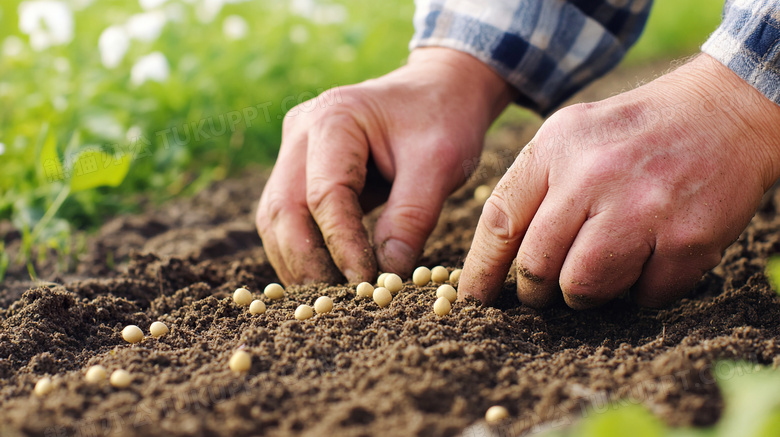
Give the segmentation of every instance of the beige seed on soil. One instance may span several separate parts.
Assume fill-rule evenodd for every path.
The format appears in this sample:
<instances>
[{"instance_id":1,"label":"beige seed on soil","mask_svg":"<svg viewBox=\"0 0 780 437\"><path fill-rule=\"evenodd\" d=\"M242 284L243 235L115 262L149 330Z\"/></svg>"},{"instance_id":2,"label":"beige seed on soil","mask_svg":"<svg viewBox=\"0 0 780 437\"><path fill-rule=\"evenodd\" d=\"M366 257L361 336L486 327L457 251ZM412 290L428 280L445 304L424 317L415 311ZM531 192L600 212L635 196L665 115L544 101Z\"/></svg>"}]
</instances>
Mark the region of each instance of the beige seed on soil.
<instances>
[{"instance_id":1,"label":"beige seed on soil","mask_svg":"<svg viewBox=\"0 0 780 437\"><path fill-rule=\"evenodd\" d=\"M268 298L272 300L276 300L284 298L284 288L280 284L276 283L271 283L266 286L264 290L264 295Z\"/></svg>"},{"instance_id":2,"label":"beige seed on soil","mask_svg":"<svg viewBox=\"0 0 780 437\"><path fill-rule=\"evenodd\" d=\"M392 294L398 293L403 287L403 280L396 274L391 273L385 278L384 283L384 288L388 289Z\"/></svg>"},{"instance_id":3,"label":"beige seed on soil","mask_svg":"<svg viewBox=\"0 0 780 437\"><path fill-rule=\"evenodd\" d=\"M432 269L431 274L431 279L434 283L438 283L440 284L446 282L449 278L449 273L444 266L437 266Z\"/></svg>"},{"instance_id":4,"label":"beige seed on soil","mask_svg":"<svg viewBox=\"0 0 780 437\"><path fill-rule=\"evenodd\" d=\"M384 287L385 285L385 281L386 277L391 273L381 273L377 279L377 287Z\"/></svg>"},{"instance_id":5,"label":"beige seed on soil","mask_svg":"<svg viewBox=\"0 0 780 437\"><path fill-rule=\"evenodd\" d=\"M232 371L237 372L246 372L250 370L251 366L251 355L247 352L243 350L237 350L231 357L229 361L229 366Z\"/></svg>"},{"instance_id":6,"label":"beige seed on soil","mask_svg":"<svg viewBox=\"0 0 780 437\"><path fill-rule=\"evenodd\" d=\"M138 326L134 325L127 325L122 331L122 336L124 340L130 343L134 344L139 342L144 339L144 335L142 331Z\"/></svg>"},{"instance_id":7,"label":"beige seed on soil","mask_svg":"<svg viewBox=\"0 0 780 437\"><path fill-rule=\"evenodd\" d=\"M103 381L107 378L107 372L106 368L101 365L93 365L87 370L85 374L85 381L91 384L95 384L99 383Z\"/></svg>"},{"instance_id":8,"label":"beige seed on soil","mask_svg":"<svg viewBox=\"0 0 780 437\"><path fill-rule=\"evenodd\" d=\"M333 308L333 301L330 297L326 296L321 296L315 301L314 308L317 314L322 314L329 313Z\"/></svg>"},{"instance_id":9,"label":"beige seed on soil","mask_svg":"<svg viewBox=\"0 0 780 437\"><path fill-rule=\"evenodd\" d=\"M487 185L480 185L475 189L474 194L474 199L481 203L483 203L489 198L493 191L491 187Z\"/></svg>"},{"instance_id":10,"label":"beige seed on soil","mask_svg":"<svg viewBox=\"0 0 780 437\"><path fill-rule=\"evenodd\" d=\"M388 306L391 302L393 297L391 292L387 288L383 287L379 287L374 290L373 299L379 306L383 308Z\"/></svg>"},{"instance_id":11,"label":"beige seed on soil","mask_svg":"<svg viewBox=\"0 0 780 437\"><path fill-rule=\"evenodd\" d=\"M449 300L445 297L439 297L435 302L433 308L435 313L440 316L445 316L449 314L451 310L451 304Z\"/></svg>"},{"instance_id":12,"label":"beige seed on soil","mask_svg":"<svg viewBox=\"0 0 780 437\"><path fill-rule=\"evenodd\" d=\"M233 294L233 299L235 303L241 306L246 306L250 304L253 299L252 293L245 288L242 287L235 290Z\"/></svg>"},{"instance_id":13,"label":"beige seed on soil","mask_svg":"<svg viewBox=\"0 0 780 437\"><path fill-rule=\"evenodd\" d=\"M437 298L444 297L451 303L455 302L457 298L457 292L450 284L445 284L440 286L437 290L436 294Z\"/></svg>"},{"instance_id":14,"label":"beige seed on soil","mask_svg":"<svg viewBox=\"0 0 780 437\"><path fill-rule=\"evenodd\" d=\"M415 285L420 286L425 286L430 282L431 278L431 270L424 266L419 266L413 273L412 280Z\"/></svg>"},{"instance_id":15,"label":"beige seed on soil","mask_svg":"<svg viewBox=\"0 0 780 437\"><path fill-rule=\"evenodd\" d=\"M369 297L369 298L373 296L374 288L370 283L366 282L362 282L357 286L356 291L357 295L363 297Z\"/></svg>"},{"instance_id":16,"label":"beige seed on soil","mask_svg":"<svg viewBox=\"0 0 780 437\"><path fill-rule=\"evenodd\" d=\"M503 421L509 417L509 412L505 407L501 406L492 406L487 410L485 415L485 419L488 423L493 424Z\"/></svg>"},{"instance_id":17,"label":"beige seed on soil","mask_svg":"<svg viewBox=\"0 0 780 437\"><path fill-rule=\"evenodd\" d=\"M450 284L451 283L453 287L457 287L459 282L460 277L462 272L462 269L456 269L451 272L449 279Z\"/></svg>"},{"instance_id":18,"label":"beige seed on soil","mask_svg":"<svg viewBox=\"0 0 780 437\"><path fill-rule=\"evenodd\" d=\"M312 307L304 304L299 306L295 311L294 316L297 320L305 320L313 317L314 313Z\"/></svg>"},{"instance_id":19,"label":"beige seed on soil","mask_svg":"<svg viewBox=\"0 0 780 437\"><path fill-rule=\"evenodd\" d=\"M249 310L252 315L255 315L262 314L266 311L266 307L265 303L260 300L253 300L250 306Z\"/></svg>"},{"instance_id":20,"label":"beige seed on soil","mask_svg":"<svg viewBox=\"0 0 780 437\"><path fill-rule=\"evenodd\" d=\"M45 377L38 380L35 385L34 389L34 393L39 397L46 396L54 390L54 385L49 377Z\"/></svg>"},{"instance_id":21,"label":"beige seed on soil","mask_svg":"<svg viewBox=\"0 0 780 437\"><path fill-rule=\"evenodd\" d=\"M114 387L119 388L125 388L129 386L132 382L132 378L131 374L127 371L123 369L116 369L111 375L109 379L110 384Z\"/></svg>"},{"instance_id":22,"label":"beige seed on soil","mask_svg":"<svg viewBox=\"0 0 780 437\"><path fill-rule=\"evenodd\" d=\"M150 326L150 333L154 338L158 338L169 333L169 329L165 323L158 321L154 321Z\"/></svg>"}]
</instances>

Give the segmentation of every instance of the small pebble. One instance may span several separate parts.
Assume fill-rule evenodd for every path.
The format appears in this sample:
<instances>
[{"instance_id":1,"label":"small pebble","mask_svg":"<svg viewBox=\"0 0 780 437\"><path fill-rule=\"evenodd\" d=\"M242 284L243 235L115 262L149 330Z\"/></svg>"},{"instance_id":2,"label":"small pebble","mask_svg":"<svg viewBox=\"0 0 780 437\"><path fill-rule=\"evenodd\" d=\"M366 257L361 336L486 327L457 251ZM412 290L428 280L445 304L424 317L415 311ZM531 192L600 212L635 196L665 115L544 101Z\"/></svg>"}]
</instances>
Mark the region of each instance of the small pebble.
<instances>
[{"instance_id":1,"label":"small pebble","mask_svg":"<svg viewBox=\"0 0 780 437\"><path fill-rule=\"evenodd\" d=\"M85 375L85 379L88 383L92 384L96 384L104 381L107 377L107 370L104 366L100 365L93 365L86 371Z\"/></svg>"},{"instance_id":2,"label":"small pebble","mask_svg":"<svg viewBox=\"0 0 780 437\"><path fill-rule=\"evenodd\" d=\"M321 296L315 301L314 308L317 314L325 314L330 312L333 308L333 301L330 297L326 296Z\"/></svg>"},{"instance_id":3,"label":"small pebble","mask_svg":"<svg viewBox=\"0 0 780 437\"><path fill-rule=\"evenodd\" d=\"M116 369L111 375L109 381L112 386L118 388L125 388L129 386L132 382L132 378L131 374L127 371L123 369Z\"/></svg>"},{"instance_id":4,"label":"small pebble","mask_svg":"<svg viewBox=\"0 0 780 437\"><path fill-rule=\"evenodd\" d=\"M122 336L124 340L130 343L134 344L139 342L144 339L144 335L142 331L138 326L134 325L127 325L122 331Z\"/></svg>"},{"instance_id":5,"label":"small pebble","mask_svg":"<svg viewBox=\"0 0 780 437\"><path fill-rule=\"evenodd\" d=\"M266 310L266 306L264 302L260 300L253 300L250 306L249 310L251 314L256 315L265 313Z\"/></svg>"},{"instance_id":6,"label":"small pebble","mask_svg":"<svg viewBox=\"0 0 780 437\"><path fill-rule=\"evenodd\" d=\"M386 278L390 273L381 273L377 279L377 287L384 287L384 283Z\"/></svg>"},{"instance_id":7,"label":"small pebble","mask_svg":"<svg viewBox=\"0 0 780 437\"><path fill-rule=\"evenodd\" d=\"M445 282L449 279L449 273L445 267L441 266L435 266L431 271L431 280L435 283L441 284Z\"/></svg>"},{"instance_id":8,"label":"small pebble","mask_svg":"<svg viewBox=\"0 0 780 437\"><path fill-rule=\"evenodd\" d=\"M250 370L251 366L251 355L247 352L243 350L239 350L234 353L230 359L229 364L230 369L235 372L246 372Z\"/></svg>"},{"instance_id":9,"label":"small pebble","mask_svg":"<svg viewBox=\"0 0 780 437\"><path fill-rule=\"evenodd\" d=\"M442 284L437 290L436 294L437 298L444 297L451 303L455 302L457 298L457 292L451 285L447 284Z\"/></svg>"},{"instance_id":10,"label":"small pebble","mask_svg":"<svg viewBox=\"0 0 780 437\"><path fill-rule=\"evenodd\" d=\"M158 338L169 333L169 329L165 323L158 321L154 321L150 326L150 333L154 338Z\"/></svg>"},{"instance_id":11,"label":"small pebble","mask_svg":"<svg viewBox=\"0 0 780 437\"><path fill-rule=\"evenodd\" d=\"M304 304L299 306L295 311L294 315L295 319L300 320L305 320L314 316L314 312L312 307Z\"/></svg>"},{"instance_id":12,"label":"small pebble","mask_svg":"<svg viewBox=\"0 0 780 437\"><path fill-rule=\"evenodd\" d=\"M47 395L54 390L54 385L49 377L43 377L37 381L34 388L34 392L36 396L42 397Z\"/></svg>"},{"instance_id":13,"label":"small pebble","mask_svg":"<svg viewBox=\"0 0 780 437\"><path fill-rule=\"evenodd\" d=\"M434 304L434 311L437 315L441 316L445 316L449 314L451 310L451 304L449 300L445 297L439 297Z\"/></svg>"},{"instance_id":14,"label":"small pebble","mask_svg":"<svg viewBox=\"0 0 780 437\"><path fill-rule=\"evenodd\" d=\"M487 185L480 185L475 189L474 194L474 199L481 203L483 203L489 198L493 191L491 187Z\"/></svg>"},{"instance_id":15,"label":"small pebble","mask_svg":"<svg viewBox=\"0 0 780 437\"><path fill-rule=\"evenodd\" d=\"M391 303L393 297L391 292L387 288L383 287L379 287L374 290L373 299L379 306L383 308L387 306Z\"/></svg>"},{"instance_id":16,"label":"small pebble","mask_svg":"<svg viewBox=\"0 0 780 437\"><path fill-rule=\"evenodd\" d=\"M460 277L462 272L462 269L456 269L451 272L449 279L449 282L454 286L452 287L457 287L459 282Z\"/></svg>"},{"instance_id":17,"label":"small pebble","mask_svg":"<svg viewBox=\"0 0 780 437\"><path fill-rule=\"evenodd\" d=\"M396 274L391 273L385 278L384 283L384 288L388 289L392 294L398 293L403 287L403 280Z\"/></svg>"},{"instance_id":18,"label":"small pebble","mask_svg":"<svg viewBox=\"0 0 780 437\"><path fill-rule=\"evenodd\" d=\"M356 292L358 296L365 297L369 297L369 298L373 296L374 288L370 283L366 282L361 282L357 287Z\"/></svg>"},{"instance_id":19,"label":"small pebble","mask_svg":"<svg viewBox=\"0 0 780 437\"><path fill-rule=\"evenodd\" d=\"M284 298L284 288L280 284L276 283L271 283L265 287L264 291L264 295L268 298L272 300L276 300Z\"/></svg>"},{"instance_id":20,"label":"small pebble","mask_svg":"<svg viewBox=\"0 0 780 437\"><path fill-rule=\"evenodd\" d=\"M420 286L425 286L430 282L431 278L431 270L424 266L419 266L413 273L412 280L415 285Z\"/></svg>"},{"instance_id":21,"label":"small pebble","mask_svg":"<svg viewBox=\"0 0 780 437\"><path fill-rule=\"evenodd\" d=\"M492 406L487 410L485 415L485 419L488 423L493 424L503 421L509 417L509 412L505 407L501 406Z\"/></svg>"},{"instance_id":22,"label":"small pebble","mask_svg":"<svg viewBox=\"0 0 780 437\"><path fill-rule=\"evenodd\" d=\"M243 306L249 305L253 301L253 297L251 292L245 288L241 287L241 288L236 289L233 295L233 299L236 304Z\"/></svg>"}]
</instances>

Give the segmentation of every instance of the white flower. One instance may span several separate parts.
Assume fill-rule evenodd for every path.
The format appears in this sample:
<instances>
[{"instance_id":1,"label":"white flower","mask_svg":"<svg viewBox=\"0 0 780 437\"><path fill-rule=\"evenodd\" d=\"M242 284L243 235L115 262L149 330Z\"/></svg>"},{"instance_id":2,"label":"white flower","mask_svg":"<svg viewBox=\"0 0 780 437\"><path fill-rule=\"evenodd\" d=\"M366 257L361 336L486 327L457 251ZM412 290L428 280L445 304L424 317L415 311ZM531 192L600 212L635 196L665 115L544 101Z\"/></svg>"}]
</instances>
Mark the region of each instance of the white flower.
<instances>
[{"instance_id":1,"label":"white flower","mask_svg":"<svg viewBox=\"0 0 780 437\"><path fill-rule=\"evenodd\" d=\"M51 46L67 44L73 39L74 28L73 13L64 2L55 0L28 0L19 4L19 27L22 32L30 36L30 44L34 50L41 51Z\"/></svg>"},{"instance_id":2,"label":"white flower","mask_svg":"<svg viewBox=\"0 0 780 437\"><path fill-rule=\"evenodd\" d=\"M247 35L249 28L248 24L245 19L237 15L232 15L225 18L223 22L223 34L229 39L234 40L238 40L243 38Z\"/></svg>"},{"instance_id":3,"label":"white flower","mask_svg":"<svg viewBox=\"0 0 780 437\"><path fill-rule=\"evenodd\" d=\"M0 155L3 155L5 152L6 148L4 143L0 142Z\"/></svg>"},{"instance_id":4,"label":"white flower","mask_svg":"<svg viewBox=\"0 0 780 437\"><path fill-rule=\"evenodd\" d=\"M126 140L129 142L134 142L138 140L141 136L143 132L141 128L136 125L132 125L127 131L126 136Z\"/></svg>"},{"instance_id":5,"label":"white flower","mask_svg":"<svg viewBox=\"0 0 780 437\"><path fill-rule=\"evenodd\" d=\"M131 81L133 85L138 86L150 80L159 82L163 82L167 80L170 74L170 68L166 57L160 52L154 52L139 59L131 69Z\"/></svg>"},{"instance_id":6,"label":"white flower","mask_svg":"<svg viewBox=\"0 0 780 437\"><path fill-rule=\"evenodd\" d=\"M143 42L153 42L159 37L166 23L167 19L165 12L159 10L143 13L135 14L129 18L125 25L125 29L130 37Z\"/></svg>"},{"instance_id":7,"label":"white flower","mask_svg":"<svg viewBox=\"0 0 780 437\"><path fill-rule=\"evenodd\" d=\"M149 10L154 9L160 6L161 6L167 2L167 0L139 0L140 6L145 10Z\"/></svg>"},{"instance_id":8,"label":"white flower","mask_svg":"<svg viewBox=\"0 0 780 437\"><path fill-rule=\"evenodd\" d=\"M295 25L291 27L289 34L290 41L296 44L303 44L307 42L309 38L309 33L305 26L301 25Z\"/></svg>"},{"instance_id":9,"label":"white flower","mask_svg":"<svg viewBox=\"0 0 780 437\"><path fill-rule=\"evenodd\" d=\"M343 23L347 18L347 10L343 5L337 4L325 5L317 6L314 10L311 19L314 23L322 25L337 24Z\"/></svg>"},{"instance_id":10,"label":"white flower","mask_svg":"<svg viewBox=\"0 0 780 437\"><path fill-rule=\"evenodd\" d=\"M3 56L11 58L21 55L24 49L24 42L16 36L12 35L5 38L3 42L2 51Z\"/></svg>"},{"instance_id":11,"label":"white flower","mask_svg":"<svg viewBox=\"0 0 780 437\"><path fill-rule=\"evenodd\" d=\"M110 26L102 32L99 38L98 45L101 57L101 61L106 68L111 69L115 68L120 64L126 53L129 47L130 39L125 29L119 26Z\"/></svg>"}]
</instances>

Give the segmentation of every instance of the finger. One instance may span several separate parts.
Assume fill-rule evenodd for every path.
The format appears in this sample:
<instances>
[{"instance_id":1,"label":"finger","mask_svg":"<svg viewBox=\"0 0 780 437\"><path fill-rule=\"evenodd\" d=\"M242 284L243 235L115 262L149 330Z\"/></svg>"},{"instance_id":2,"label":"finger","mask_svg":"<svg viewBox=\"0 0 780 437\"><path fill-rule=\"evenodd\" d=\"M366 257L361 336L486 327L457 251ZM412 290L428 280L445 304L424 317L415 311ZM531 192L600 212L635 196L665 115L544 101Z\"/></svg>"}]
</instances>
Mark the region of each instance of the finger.
<instances>
[{"instance_id":1,"label":"finger","mask_svg":"<svg viewBox=\"0 0 780 437\"><path fill-rule=\"evenodd\" d=\"M577 204L575 199L555 195L551 188L533 219L521 243L516 260L517 282L517 294L520 301L527 306L538 308L550 305L560 296L559 277L566 257L579 231L587 217L587 209Z\"/></svg>"},{"instance_id":2,"label":"finger","mask_svg":"<svg viewBox=\"0 0 780 437\"><path fill-rule=\"evenodd\" d=\"M306 201L312 216L318 225L331 256L336 265L351 283L369 281L375 277L377 271L375 257L368 238L368 233L362 223L363 212L359 202L359 195L364 188L369 151L365 135L353 118L333 116L322 120L310 130L308 143L306 177Z\"/></svg>"},{"instance_id":3,"label":"finger","mask_svg":"<svg viewBox=\"0 0 780 437\"><path fill-rule=\"evenodd\" d=\"M573 309L584 309L596 307L627 293L640 276L644 264L652 252L655 236L650 232L646 235L637 235L637 226L626 226L626 217L621 213L603 212L588 219L581 228L562 266L560 278L560 286L566 303Z\"/></svg>"},{"instance_id":4,"label":"finger","mask_svg":"<svg viewBox=\"0 0 780 437\"><path fill-rule=\"evenodd\" d=\"M716 266L720 261L722 254L691 250L687 257L671 257L663 255L663 250L657 249L645 265L643 273L631 291L632 299L639 305L650 307L660 307L680 298L692 289L705 273Z\"/></svg>"},{"instance_id":5,"label":"finger","mask_svg":"<svg viewBox=\"0 0 780 437\"><path fill-rule=\"evenodd\" d=\"M526 146L501 180L484 206L478 224L473 242L465 262L459 285L459 299L472 296L485 303L490 303L495 299L517 254L523 238L530 223L546 194L548 187L548 168L544 160L535 160L533 142Z\"/></svg>"}]
</instances>

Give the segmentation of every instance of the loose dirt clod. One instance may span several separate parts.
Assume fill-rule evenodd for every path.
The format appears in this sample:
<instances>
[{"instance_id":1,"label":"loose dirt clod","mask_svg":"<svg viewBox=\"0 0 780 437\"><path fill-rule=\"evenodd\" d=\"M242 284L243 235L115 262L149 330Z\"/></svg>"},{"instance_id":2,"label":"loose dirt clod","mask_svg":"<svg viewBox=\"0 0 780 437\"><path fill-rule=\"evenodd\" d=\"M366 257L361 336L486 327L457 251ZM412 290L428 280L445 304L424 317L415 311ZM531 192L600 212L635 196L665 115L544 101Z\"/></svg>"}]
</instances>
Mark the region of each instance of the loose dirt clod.
<instances>
[{"instance_id":1,"label":"loose dirt clod","mask_svg":"<svg viewBox=\"0 0 780 437\"><path fill-rule=\"evenodd\" d=\"M235 290L233 294L233 299L236 304L243 306L247 306L252 302L253 298L252 293L247 289L242 287Z\"/></svg>"},{"instance_id":2,"label":"loose dirt clod","mask_svg":"<svg viewBox=\"0 0 780 437\"><path fill-rule=\"evenodd\" d=\"M260 300L254 300L250 305L250 306L249 310L252 315L256 315L265 313L266 309L266 306L264 302Z\"/></svg>"},{"instance_id":3,"label":"loose dirt clod","mask_svg":"<svg viewBox=\"0 0 780 437\"><path fill-rule=\"evenodd\" d=\"M138 326L134 325L127 325L122 331L122 336L124 340L132 344L138 343L144 339L144 335L142 331Z\"/></svg>"},{"instance_id":4,"label":"loose dirt clod","mask_svg":"<svg viewBox=\"0 0 780 437\"><path fill-rule=\"evenodd\" d=\"M127 371L123 369L116 369L111 375L109 381L112 386L118 388L125 388L129 386L132 382L132 378L131 374Z\"/></svg>"},{"instance_id":5,"label":"loose dirt clod","mask_svg":"<svg viewBox=\"0 0 780 437\"><path fill-rule=\"evenodd\" d=\"M321 296L315 301L314 308L317 314L324 314L328 313L332 310L333 306L333 301L330 297L326 296Z\"/></svg>"},{"instance_id":6,"label":"loose dirt clod","mask_svg":"<svg viewBox=\"0 0 780 437\"><path fill-rule=\"evenodd\" d=\"M237 350L231 357L229 361L229 366L232 371L240 373L246 372L250 370L251 366L251 355L247 352L243 350Z\"/></svg>"},{"instance_id":7,"label":"loose dirt clod","mask_svg":"<svg viewBox=\"0 0 780 437\"><path fill-rule=\"evenodd\" d=\"M299 306L295 311L294 315L295 319L300 320L305 320L310 318L314 316L314 311L312 307L304 304Z\"/></svg>"},{"instance_id":8,"label":"loose dirt clod","mask_svg":"<svg viewBox=\"0 0 780 437\"><path fill-rule=\"evenodd\" d=\"M445 297L439 297L435 302L433 307L436 314L440 316L445 316L449 314L451 310L451 304L449 300Z\"/></svg>"},{"instance_id":9,"label":"loose dirt clod","mask_svg":"<svg viewBox=\"0 0 780 437\"><path fill-rule=\"evenodd\" d=\"M391 273L381 273L377 279L377 287L384 287L386 277Z\"/></svg>"},{"instance_id":10,"label":"loose dirt clod","mask_svg":"<svg viewBox=\"0 0 780 437\"><path fill-rule=\"evenodd\" d=\"M437 290L436 294L437 298L445 297L450 303L454 303L457 298L457 293L455 289L451 285L447 284L442 284Z\"/></svg>"},{"instance_id":11,"label":"loose dirt clod","mask_svg":"<svg viewBox=\"0 0 780 437\"><path fill-rule=\"evenodd\" d=\"M372 297L374 292L374 288L370 283L366 282L362 282L357 286L356 291L357 295L361 297Z\"/></svg>"},{"instance_id":12,"label":"loose dirt clod","mask_svg":"<svg viewBox=\"0 0 780 437\"><path fill-rule=\"evenodd\" d=\"M447 281L450 275L446 268L442 266L435 266L431 271L431 280L435 283L441 284Z\"/></svg>"},{"instance_id":13,"label":"loose dirt clod","mask_svg":"<svg viewBox=\"0 0 780 437\"><path fill-rule=\"evenodd\" d=\"M393 298L392 294L387 288L383 287L379 287L374 290L373 295L373 299L379 306L383 308L388 306L391 302Z\"/></svg>"},{"instance_id":14,"label":"loose dirt clod","mask_svg":"<svg viewBox=\"0 0 780 437\"><path fill-rule=\"evenodd\" d=\"M457 287L459 282L460 277L462 272L462 269L456 269L451 272L449 279L450 284L451 283L453 287Z\"/></svg>"},{"instance_id":15,"label":"loose dirt clod","mask_svg":"<svg viewBox=\"0 0 780 437\"><path fill-rule=\"evenodd\" d=\"M271 300L276 300L284 298L284 288L280 284L276 283L271 283L266 286L264 290L264 294L267 298Z\"/></svg>"},{"instance_id":16,"label":"loose dirt clod","mask_svg":"<svg viewBox=\"0 0 780 437\"><path fill-rule=\"evenodd\" d=\"M501 406L492 406L487 410L485 415L485 419L488 423L493 424L503 421L509 417L509 412L505 407Z\"/></svg>"},{"instance_id":17,"label":"loose dirt clod","mask_svg":"<svg viewBox=\"0 0 780 437\"><path fill-rule=\"evenodd\" d=\"M425 286L430 282L431 278L431 270L424 266L419 266L413 273L412 280L415 285L420 286Z\"/></svg>"},{"instance_id":18,"label":"loose dirt clod","mask_svg":"<svg viewBox=\"0 0 780 437\"><path fill-rule=\"evenodd\" d=\"M49 377L45 377L38 380L35 385L34 390L35 395L42 397L47 395L54 390L54 385Z\"/></svg>"},{"instance_id":19,"label":"loose dirt clod","mask_svg":"<svg viewBox=\"0 0 780 437\"><path fill-rule=\"evenodd\" d=\"M398 293L403 287L403 280L396 274L390 273L392 274L388 274L384 281L384 287L389 290L393 294Z\"/></svg>"},{"instance_id":20,"label":"loose dirt clod","mask_svg":"<svg viewBox=\"0 0 780 437\"><path fill-rule=\"evenodd\" d=\"M104 381L107 377L107 370L104 366L100 365L93 365L86 371L85 375L85 379L88 383L92 384L96 384Z\"/></svg>"},{"instance_id":21,"label":"loose dirt clod","mask_svg":"<svg viewBox=\"0 0 780 437\"><path fill-rule=\"evenodd\" d=\"M158 321L154 321L150 326L150 333L154 338L158 338L169 333L169 329L165 323Z\"/></svg>"}]
</instances>

